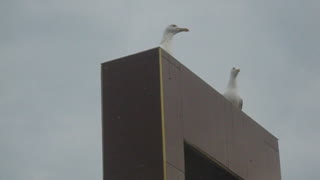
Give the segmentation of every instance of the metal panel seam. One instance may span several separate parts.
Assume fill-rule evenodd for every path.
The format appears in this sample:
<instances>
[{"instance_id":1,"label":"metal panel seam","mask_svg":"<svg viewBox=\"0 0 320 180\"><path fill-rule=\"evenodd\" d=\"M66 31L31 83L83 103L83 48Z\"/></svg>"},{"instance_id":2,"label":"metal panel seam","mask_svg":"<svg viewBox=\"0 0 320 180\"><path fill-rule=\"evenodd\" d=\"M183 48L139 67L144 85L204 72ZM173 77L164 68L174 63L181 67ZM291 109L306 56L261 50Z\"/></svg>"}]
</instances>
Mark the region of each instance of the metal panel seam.
<instances>
[{"instance_id":1,"label":"metal panel seam","mask_svg":"<svg viewBox=\"0 0 320 180\"><path fill-rule=\"evenodd\" d=\"M167 176L166 163L167 162L166 157L166 146L165 131L164 110L164 101L163 78L162 58L162 56L161 47L160 49L159 47L159 61L160 79L160 98L161 108L161 112L162 136L163 155L163 166L164 180L167 180Z\"/></svg>"}]
</instances>

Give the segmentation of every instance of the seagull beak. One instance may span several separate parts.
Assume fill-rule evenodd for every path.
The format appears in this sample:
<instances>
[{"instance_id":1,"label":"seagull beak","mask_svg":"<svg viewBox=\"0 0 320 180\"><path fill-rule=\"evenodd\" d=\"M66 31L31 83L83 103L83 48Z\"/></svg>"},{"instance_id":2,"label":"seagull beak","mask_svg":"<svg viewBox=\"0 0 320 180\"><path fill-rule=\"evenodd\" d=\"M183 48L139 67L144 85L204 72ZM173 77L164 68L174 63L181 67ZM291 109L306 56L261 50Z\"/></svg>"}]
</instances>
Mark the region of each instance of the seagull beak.
<instances>
[{"instance_id":1,"label":"seagull beak","mask_svg":"<svg viewBox=\"0 0 320 180\"><path fill-rule=\"evenodd\" d=\"M238 69L235 71L240 72L240 69Z\"/></svg>"},{"instance_id":2,"label":"seagull beak","mask_svg":"<svg viewBox=\"0 0 320 180\"><path fill-rule=\"evenodd\" d=\"M190 30L187 28L177 28L179 32L188 32Z\"/></svg>"}]
</instances>

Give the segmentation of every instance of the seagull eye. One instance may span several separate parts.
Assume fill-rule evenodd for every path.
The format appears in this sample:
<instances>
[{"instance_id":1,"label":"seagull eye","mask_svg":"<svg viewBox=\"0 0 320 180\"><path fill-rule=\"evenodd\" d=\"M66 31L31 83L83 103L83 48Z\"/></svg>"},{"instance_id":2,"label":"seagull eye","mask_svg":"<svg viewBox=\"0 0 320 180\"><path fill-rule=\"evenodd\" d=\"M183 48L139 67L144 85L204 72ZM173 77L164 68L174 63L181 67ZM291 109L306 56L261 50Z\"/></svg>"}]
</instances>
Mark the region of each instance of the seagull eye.
<instances>
[{"instance_id":1,"label":"seagull eye","mask_svg":"<svg viewBox=\"0 0 320 180\"><path fill-rule=\"evenodd\" d=\"M177 26L173 24L174 25L170 25L173 27L177 27Z\"/></svg>"}]
</instances>

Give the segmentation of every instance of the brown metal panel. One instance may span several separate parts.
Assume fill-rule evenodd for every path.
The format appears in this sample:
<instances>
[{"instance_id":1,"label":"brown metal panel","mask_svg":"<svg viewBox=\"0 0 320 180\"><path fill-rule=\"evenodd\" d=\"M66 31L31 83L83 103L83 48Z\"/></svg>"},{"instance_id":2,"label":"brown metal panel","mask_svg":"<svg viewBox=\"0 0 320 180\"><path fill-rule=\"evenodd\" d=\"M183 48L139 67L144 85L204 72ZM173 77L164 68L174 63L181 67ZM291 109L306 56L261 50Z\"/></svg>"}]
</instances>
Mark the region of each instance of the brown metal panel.
<instances>
[{"instance_id":1,"label":"brown metal panel","mask_svg":"<svg viewBox=\"0 0 320 180\"><path fill-rule=\"evenodd\" d=\"M122 58L102 64L102 119L103 141L103 180L141 180L145 179L164 180L162 137L161 115L160 94L160 82L159 59L158 49L153 49L148 51Z\"/></svg>"},{"instance_id":2,"label":"brown metal panel","mask_svg":"<svg viewBox=\"0 0 320 180\"><path fill-rule=\"evenodd\" d=\"M230 167L230 155L229 157L231 146L231 142L233 138L233 117L234 119L233 111L232 107L229 101L225 100L223 100L221 104L221 105L223 108L222 112L223 112L222 118L225 124L225 134L227 141L227 149L226 147L227 155L227 163L225 164L229 169Z\"/></svg>"},{"instance_id":3,"label":"brown metal panel","mask_svg":"<svg viewBox=\"0 0 320 180\"><path fill-rule=\"evenodd\" d=\"M264 135L263 142L264 154L262 162L264 162L264 170L265 168L264 174L268 176L269 177L268 180L279 180L281 179L280 166L279 152L278 149L277 140L275 140L268 132L264 131L263 131L263 137Z\"/></svg>"},{"instance_id":4,"label":"brown metal panel","mask_svg":"<svg viewBox=\"0 0 320 180\"><path fill-rule=\"evenodd\" d=\"M228 168L241 177L245 179L257 179L261 180L268 179L280 180L280 169L278 149L277 139L243 112L235 107L220 94L208 85L193 73L182 65L182 114L184 126L184 138L189 142L195 145L205 152L211 157L220 162L223 166ZM250 171L254 169L254 174ZM269 149L266 150L267 145Z\"/></svg>"},{"instance_id":5,"label":"brown metal panel","mask_svg":"<svg viewBox=\"0 0 320 180\"><path fill-rule=\"evenodd\" d=\"M249 146L247 138L248 136L247 132L245 128L245 120L243 116L241 116L241 111L229 103L226 105L229 105L231 109L233 117L232 119L231 134L229 135L230 139L228 147L228 152L229 168L231 169L236 173L245 179L247 178L248 174L248 158Z\"/></svg>"},{"instance_id":6,"label":"brown metal panel","mask_svg":"<svg viewBox=\"0 0 320 180\"><path fill-rule=\"evenodd\" d=\"M175 167L168 163L166 164L167 170L167 180L185 180L185 176L184 173Z\"/></svg>"},{"instance_id":7,"label":"brown metal panel","mask_svg":"<svg viewBox=\"0 0 320 180\"><path fill-rule=\"evenodd\" d=\"M183 126L181 114L181 74L180 70L181 68L179 64L173 62L172 57L165 53L167 52L162 51L162 67L163 73L164 104L164 117L166 145L166 160L171 164L180 170L184 172L184 162L183 139Z\"/></svg>"},{"instance_id":8,"label":"brown metal panel","mask_svg":"<svg viewBox=\"0 0 320 180\"><path fill-rule=\"evenodd\" d=\"M276 138L264 129L257 123L244 113L233 107L233 124L231 133L230 137L232 137L229 144L228 148L229 156L229 167L235 172L249 180L281 180L278 146Z\"/></svg>"},{"instance_id":9,"label":"brown metal panel","mask_svg":"<svg viewBox=\"0 0 320 180\"><path fill-rule=\"evenodd\" d=\"M182 108L183 114L184 132L184 136L187 141L195 145L207 153L218 161L223 164L227 164L227 143L225 123L222 117L223 109L221 106L222 100L222 96L214 90L207 84L202 80L186 68L183 68L182 75L182 93L183 99Z\"/></svg>"},{"instance_id":10,"label":"brown metal panel","mask_svg":"<svg viewBox=\"0 0 320 180\"><path fill-rule=\"evenodd\" d=\"M103 160L104 180L116 179L121 180L131 179L136 180L148 179L163 180L163 178L184 180L184 171L186 173L184 141L189 142L217 165L228 172L234 173L246 180L281 180L278 141L274 136L240 110L231 105L224 97L176 60L165 52L159 53L159 49L157 48L106 63L102 65L103 143ZM214 176L218 175L208 170L207 172ZM159 64L159 56L162 57L161 64ZM192 162L200 159L195 158Z\"/></svg>"},{"instance_id":11,"label":"brown metal panel","mask_svg":"<svg viewBox=\"0 0 320 180\"><path fill-rule=\"evenodd\" d=\"M247 135L246 139L248 142L248 149L247 147L248 153L247 151L248 159L248 180L257 180L257 179L261 180L265 180L269 179L269 175L265 175L264 164L263 166L264 161L263 140L262 132L257 123L254 122L247 118L247 119L244 123L245 131L247 131L248 137Z\"/></svg>"}]
</instances>

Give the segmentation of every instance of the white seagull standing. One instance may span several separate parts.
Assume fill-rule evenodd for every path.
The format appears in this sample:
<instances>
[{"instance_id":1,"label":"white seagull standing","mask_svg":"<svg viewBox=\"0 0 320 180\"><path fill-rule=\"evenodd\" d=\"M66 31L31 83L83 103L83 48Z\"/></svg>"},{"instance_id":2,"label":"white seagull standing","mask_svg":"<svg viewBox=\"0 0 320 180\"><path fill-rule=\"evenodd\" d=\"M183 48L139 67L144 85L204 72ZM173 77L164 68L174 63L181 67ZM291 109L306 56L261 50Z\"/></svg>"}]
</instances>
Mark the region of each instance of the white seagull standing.
<instances>
[{"instance_id":1,"label":"white seagull standing","mask_svg":"<svg viewBox=\"0 0 320 180\"><path fill-rule=\"evenodd\" d=\"M171 24L173 25L169 25L165 30L163 34L163 37L161 43L160 42L160 47L162 48L170 54L171 54L171 43L174 35L180 32L188 32L189 30L190 29L178 27L177 25Z\"/></svg>"},{"instance_id":2,"label":"white seagull standing","mask_svg":"<svg viewBox=\"0 0 320 180\"><path fill-rule=\"evenodd\" d=\"M236 77L240 71L239 67L238 69L234 67L231 70L229 82L227 86L227 88L224 94L223 94L226 99L227 99L234 105L240 109L242 109L243 104L243 100L242 99L239 95L238 93L237 86Z\"/></svg>"}]
</instances>

